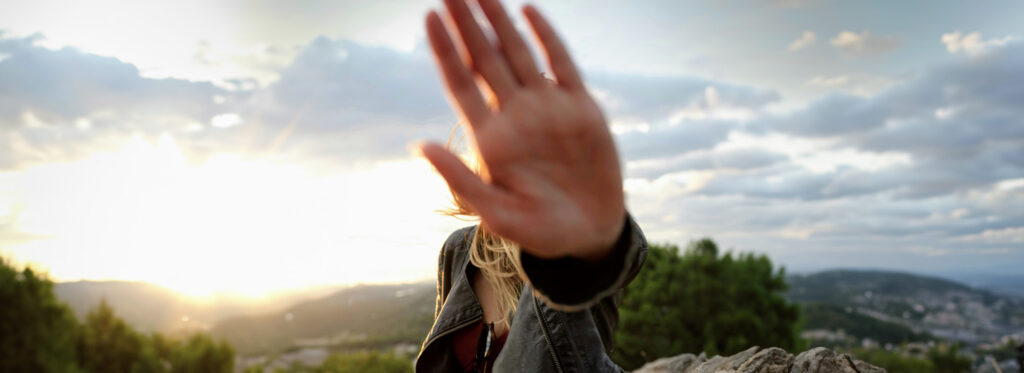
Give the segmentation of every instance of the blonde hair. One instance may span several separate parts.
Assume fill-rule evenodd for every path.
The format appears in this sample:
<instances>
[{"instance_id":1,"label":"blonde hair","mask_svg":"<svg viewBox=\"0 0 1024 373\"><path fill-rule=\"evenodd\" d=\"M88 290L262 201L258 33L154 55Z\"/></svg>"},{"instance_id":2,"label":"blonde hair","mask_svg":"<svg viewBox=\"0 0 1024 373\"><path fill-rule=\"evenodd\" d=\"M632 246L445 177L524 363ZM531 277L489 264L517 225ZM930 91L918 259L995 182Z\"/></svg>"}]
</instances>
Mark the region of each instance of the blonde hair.
<instances>
[{"instance_id":1,"label":"blonde hair","mask_svg":"<svg viewBox=\"0 0 1024 373\"><path fill-rule=\"evenodd\" d=\"M486 280L492 286L500 308L503 312L503 318L496 321L510 326L511 319L516 311L523 286L523 282L518 274L523 273L520 261L520 248L517 243L488 231L482 225L478 225L470 243L469 256L470 262L479 269ZM452 192L452 208L441 212L447 215L465 219L474 219L479 217L456 193ZM485 173L483 162L479 158L478 152L473 152L474 156L469 165L477 174ZM453 141L458 127L454 127L446 146L449 150L453 150Z\"/></svg>"}]
</instances>

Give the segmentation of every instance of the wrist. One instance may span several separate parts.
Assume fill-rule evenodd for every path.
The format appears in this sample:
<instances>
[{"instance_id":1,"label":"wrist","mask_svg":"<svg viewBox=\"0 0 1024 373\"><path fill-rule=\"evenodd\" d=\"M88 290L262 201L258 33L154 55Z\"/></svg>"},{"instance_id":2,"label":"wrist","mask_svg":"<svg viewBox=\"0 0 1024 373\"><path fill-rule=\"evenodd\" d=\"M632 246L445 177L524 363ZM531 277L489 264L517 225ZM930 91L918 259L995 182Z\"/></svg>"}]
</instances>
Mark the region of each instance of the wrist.
<instances>
[{"instance_id":1,"label":"wrist","mask_svg":"<svg viewBox=\"0 0 1024 373\"><path fill-rule=\"evenodd\" d=\"M622 216L617 224L613 225L611 229L607 230L607 234L599 235L602 239L586 248L577 251L569 256L588 261L597 261L603 259L617 247L622 240L622 237L626 230L628 219L624 211Z\"/></svg>"}]
</instances>

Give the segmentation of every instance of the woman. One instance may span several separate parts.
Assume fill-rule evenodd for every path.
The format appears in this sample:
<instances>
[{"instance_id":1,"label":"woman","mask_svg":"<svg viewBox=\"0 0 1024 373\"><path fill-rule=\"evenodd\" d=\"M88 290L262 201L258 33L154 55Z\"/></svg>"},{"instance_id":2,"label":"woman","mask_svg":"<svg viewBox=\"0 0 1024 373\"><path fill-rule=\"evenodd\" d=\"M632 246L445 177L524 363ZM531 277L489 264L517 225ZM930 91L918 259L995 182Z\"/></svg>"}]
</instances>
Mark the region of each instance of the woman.
<instances>
[{"instance_id":1,"label":"woman","mask_svg":"<svg viewBox=\"0 0 1024 373\"><path fill-rule=\"evenodd\" d=\"M547 21L531 5L522 9L546 54L555 81L551 83L539 73L529 49L497 0L477 0L501 48L492 45L464 0L445 0L446 7L469 57L465 64L438 14L431 11L426 20L427 34L449 93L464 121L478 164L476 173L442 145L430 143L418 145L415 149L433 165L448 184L456 202L455 214L479 216L481 224L454 232L443 245L438 262L438 292L435 321L416 361L417 372L491 371L496 372L599 372L620 370L608 357L613 345L612 337L618 318L617 307L620 290L638 273L646 254L646 243L639 228L625 212L620 165L604 115L589 94L567 51ZM495 105L488 105L480 88L493 98ZM487 86L478 88L475 78L480 77Z\"/></svg>"}]
</instances>

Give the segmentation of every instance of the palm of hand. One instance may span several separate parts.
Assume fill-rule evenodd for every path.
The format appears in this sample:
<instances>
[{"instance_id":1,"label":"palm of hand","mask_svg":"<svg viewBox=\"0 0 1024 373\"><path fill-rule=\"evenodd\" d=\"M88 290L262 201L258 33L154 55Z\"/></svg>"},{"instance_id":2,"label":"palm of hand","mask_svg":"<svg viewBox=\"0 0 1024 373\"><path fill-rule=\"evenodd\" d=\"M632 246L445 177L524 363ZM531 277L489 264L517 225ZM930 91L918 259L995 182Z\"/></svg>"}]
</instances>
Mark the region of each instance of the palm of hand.
<instances>
[{"instance_id":1,"label":"palm of hand","mask_svg":"<svg viewBox=\"0 0 1024 373\"><path fill-rule=\"evenodd\" d=\"M499 108L492 109L485 106L467 68L458 58L443 26L435 13L428 17L427 27L430 38L450 92L469 123L471 136L482 161L480 176L474 174L452 154L436 144L423 145L421 151L445 179L454 192L478 214L486 228L519 244L525 251L542 258L570 256L595 258L605 254L621 232L624 209L621 175L614 144L600 109L586 91L566 53L546 22L530 7L526 13L547 50L552 67L559 79L559 84L550 84L532 69L532 60L507 17L495 0L481 0L481 5L502 41L504 58L500 57L479 33L479 26L470 16L463 0L447 0L448 7L473 60L474 70L486 80L498 99ZM529 57L529 68L522 57Z\"/></svg>"}]
</instances>

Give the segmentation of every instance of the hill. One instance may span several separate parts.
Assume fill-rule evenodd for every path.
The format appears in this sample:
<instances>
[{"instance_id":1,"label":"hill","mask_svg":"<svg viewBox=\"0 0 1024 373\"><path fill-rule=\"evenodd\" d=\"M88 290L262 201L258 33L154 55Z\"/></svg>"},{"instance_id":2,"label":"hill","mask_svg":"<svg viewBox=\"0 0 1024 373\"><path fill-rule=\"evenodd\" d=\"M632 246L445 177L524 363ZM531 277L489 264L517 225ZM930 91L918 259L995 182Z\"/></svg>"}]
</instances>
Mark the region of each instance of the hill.
<instances>
[{"instance_id":1,"label":"hill","mask_svg":"<svg viewBox=\"0 0 1024 373\"><path fill-rule=\"evenodd\" d=\"M388 347L398 344L411 344L415 346L421 343L432 324L436 284L423 282L397 285L361 285L339 290L329 296L299 303L280 311L257 315L232 317L217 323L210 331L216 337L225 339L242 355L264 354L299 348L327 348L335 350L366 347Z\"/></svg>"},{"instance_id":2,"label":"hill","mask_svg":"<svg viewBox=\"0 0 1024 373\"><path fill-rule=\"evenodd\" d=\"M849 307L820 303L806 303L801 306L805 330L819 332L806 332L802 334L816 346L823 345L834 347L842 347L859 346L864 339L870 339L881 344L897 345L908 342L924 342L936 339L926 332L908 327L902 324L880 320L876 318L862 314ZM835 333L828 333L823 331L835 331Z\"/></svg>"},{"instance_id":3,"label":"hill","mask_svg":"<svg viewBox=\"0 0 1024 373\"><path fill-rule=\"evenodd\" d=\"M977 288L988 290L998 294L1009 295L1021 298L1024 298L1024 275L993 274L985 273L950 273L948 274L938 274L938 276L946 278Z\"/></svg>"},{"instance_id":4,"label":"hill","mask_svg":"<svg viewBox=\"0 0 1024 373\"><path fill-rule=\"evenodd\" d=\"M811 316L817 311L822 319L829 318L838 325L852 325L853 318L867 317L879 321L899 325L922 337L926 334L945 339L971 344L994 342L1006 336L1024 332L1024 300L970 287L950 280L898 272L863 270L833 270L806 275L794 275L787 278L790 287L787 293L787 299L806 304ZM834 307L807 306L811 304L823 304ZM817 326L826 327L825 322ZM879 340L877 334L872 339Z\"/></svg>"},{"instance_id":5,"label":"hill","mask_svg":"<svg viewBox=\"0 0 1024 373\"><path fill-rule=\"evenodd\" d=\"M55 284L54 291L59 300L68 304L79 318L98 305L101 299L105 299L131 326L144 331L173 332L184 330L204 330L209 328L215 323L230 316L271 312L281 310L292 304L324 294L328 290L318 289L281 293L259 299L224 295L201 299L184 296L172 290L156 285L140 282L116 281L80 281Z\"/></svg>"}]
</instances>

